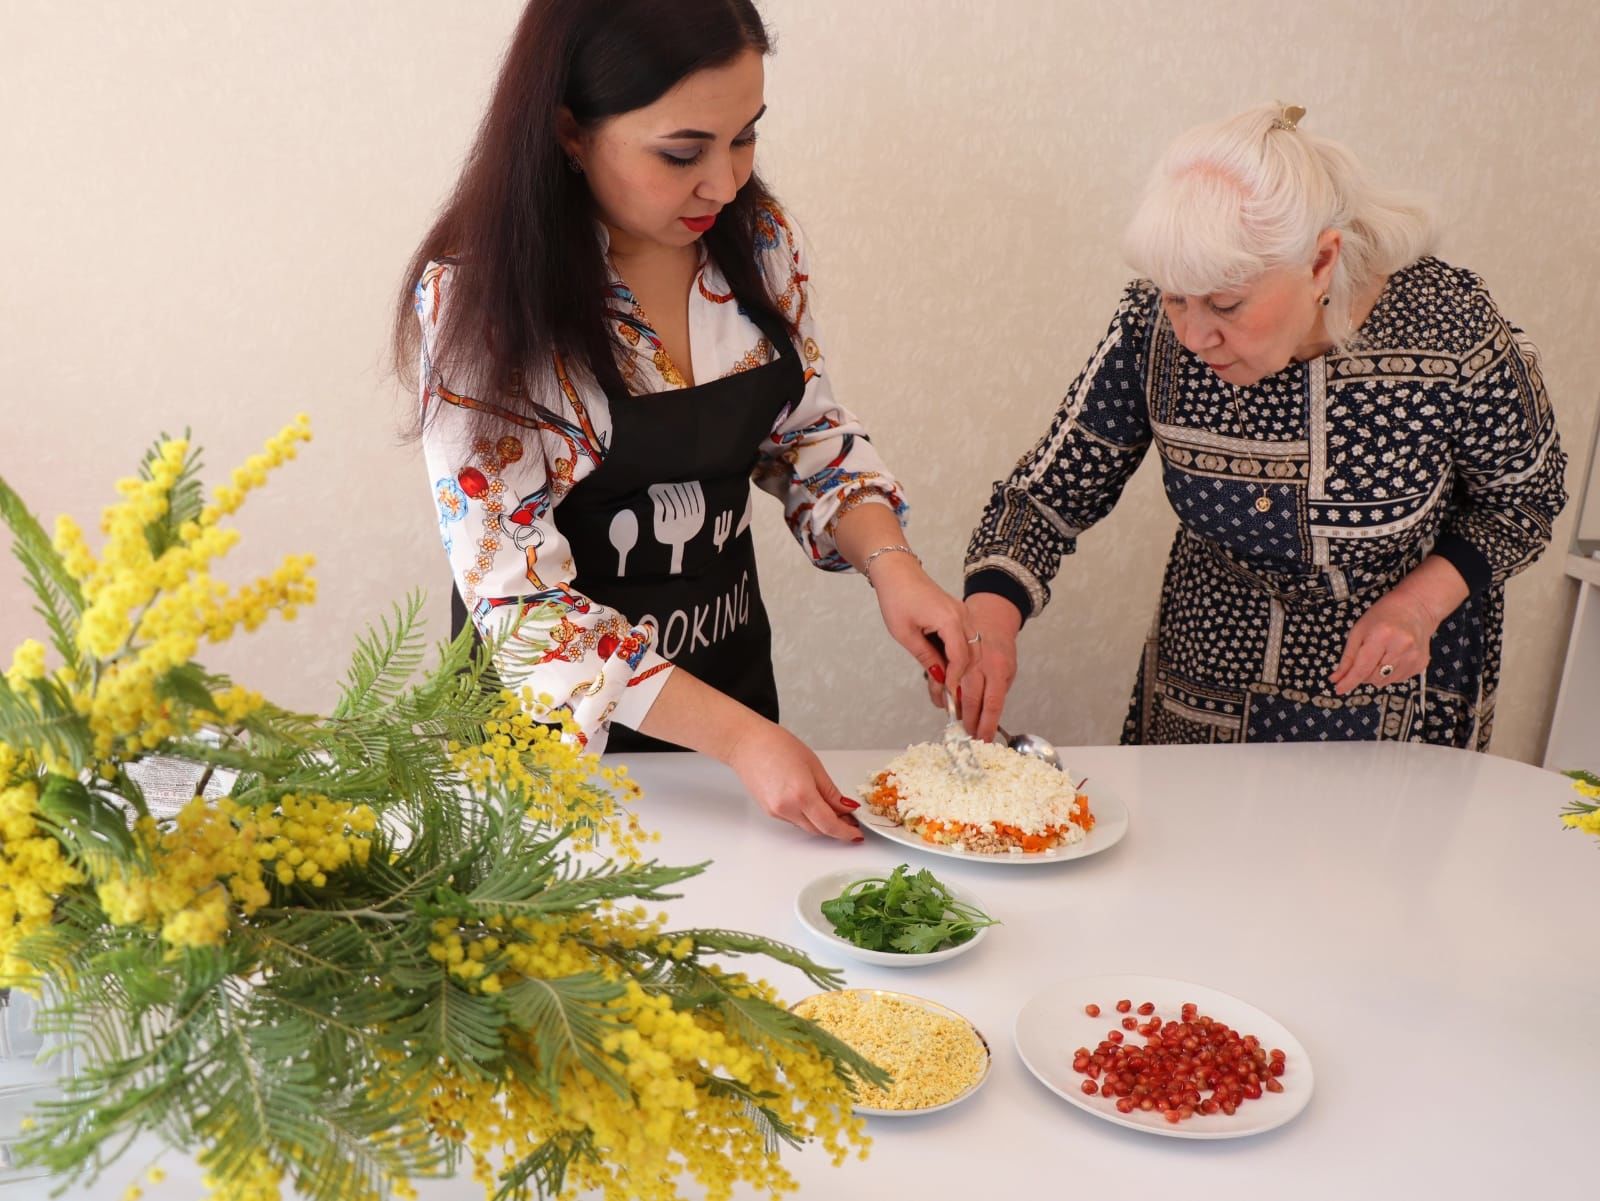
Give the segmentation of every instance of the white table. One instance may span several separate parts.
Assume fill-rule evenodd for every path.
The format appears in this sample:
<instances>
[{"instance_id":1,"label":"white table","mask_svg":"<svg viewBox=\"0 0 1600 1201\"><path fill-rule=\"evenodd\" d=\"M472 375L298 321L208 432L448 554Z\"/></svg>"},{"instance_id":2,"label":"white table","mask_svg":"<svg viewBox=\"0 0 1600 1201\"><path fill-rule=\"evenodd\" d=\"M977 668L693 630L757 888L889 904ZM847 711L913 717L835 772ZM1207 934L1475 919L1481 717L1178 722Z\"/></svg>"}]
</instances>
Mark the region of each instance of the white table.
<instances>
[{"instance_id":1,"label":"white table","mask_svg":"<svg viewBox=\"0 0 1600 1201\"><path fill-rule=\"evenodd\" d=\"M789 1156L806 1196L834 1201L1013 1197L1350 1199L1355 1198L1594 1198L1600 1169L1593 1155L1600 1067L1600 969L1593 930L1600 907L1600 848L1558 823L1569 789L1561 777L1503 759L1420 746L1078 749L1067 760L1093 794L1115 793L1132 811L1130 834L1108 853L1048 867L1011 868L913 856L977 892L1004 924L968 956L917 970L847 965L850 984L904 989L940 1000L972 1018L995 1048L993 1076L977 1096L942 1114L871 1122L872 1156L835 1170L817 1153ZM1178 1141L1121 1129L1068 1106L1029 1076L1011 1044L1012 1017L1032 992L1064 977L1124 972L1180 978L1233 993L1275 1016L1302 1040L1315 1063L1316 1096L1295 1122L1263 1136L1223 1142ZM844 863L893 867L903 850L874 836L853 848L807 837L756 812L727 770L692 755L635 756L646 822L662 831L663 862L717 861L671 908L676 924L714 924L767 933L820 952L793 916L792 897L807 880ZM846 791L889 758L886 752L834 752L823 757ZM425 1201L478 1201L482 1192L468 1180L423 1185ZM197 1196L193 1175L172 1164L170 1181L147 1192L148 1201ZM797 972L757 967L793 1000L811 991ZM89 1195L115 1199L128 1178L116 1173ZM7 1200L46 1196L43 1184L7 1190Z\"/></svg>"}]
</instances>

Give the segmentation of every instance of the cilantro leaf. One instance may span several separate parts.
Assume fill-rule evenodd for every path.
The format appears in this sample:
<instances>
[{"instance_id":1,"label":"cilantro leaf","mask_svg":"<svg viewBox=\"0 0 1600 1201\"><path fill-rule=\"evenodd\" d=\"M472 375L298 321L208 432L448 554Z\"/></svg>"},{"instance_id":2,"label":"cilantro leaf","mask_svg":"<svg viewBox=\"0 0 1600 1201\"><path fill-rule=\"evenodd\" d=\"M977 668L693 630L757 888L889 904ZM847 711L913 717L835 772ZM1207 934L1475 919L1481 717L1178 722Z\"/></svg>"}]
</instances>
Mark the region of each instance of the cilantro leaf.
<instances>
[{"instance_id":1,"label":"cilantro leaf","mask_svg":"<svg viewBox=\"0 0 1600 1201\"><path fill-rule=\"evenodd\" d=\"M924 867L910 875L908 865L901 864L886 877L875 877L852 882L836 897L823 902L820 909L840 937L863 949L912 954L927 954L969 942L980 928L997 923L979 910L956 900L945 885Z\"/></svg>"}]
</instances>

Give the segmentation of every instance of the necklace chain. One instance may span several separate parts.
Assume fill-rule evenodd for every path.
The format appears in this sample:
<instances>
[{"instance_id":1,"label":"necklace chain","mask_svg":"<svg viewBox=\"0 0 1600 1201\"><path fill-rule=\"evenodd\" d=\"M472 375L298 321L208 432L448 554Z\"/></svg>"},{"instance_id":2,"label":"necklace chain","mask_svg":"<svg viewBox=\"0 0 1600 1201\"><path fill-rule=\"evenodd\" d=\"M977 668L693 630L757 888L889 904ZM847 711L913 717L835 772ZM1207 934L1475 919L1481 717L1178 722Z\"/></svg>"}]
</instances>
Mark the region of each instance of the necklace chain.
<instances>
[{"instance_id":1,"label":"necklace chain","mask_svg":"<svg viewBox=\"0 0 1600 1201\"><path fill-rule=\"evenodd\" d=\"M1229 393L1241 439L1249 439L1242 408L1239 401L1237 389L1230 386ZM1250 495L1255 496L1253 503L1254 508L1260 513L1265 514L1271 510L1273 503L1271 498L1263 491L1261 495L1255 495L1257 490L1256 484L1252 483L1247 485Z\"/></svg>"}]
</instances>

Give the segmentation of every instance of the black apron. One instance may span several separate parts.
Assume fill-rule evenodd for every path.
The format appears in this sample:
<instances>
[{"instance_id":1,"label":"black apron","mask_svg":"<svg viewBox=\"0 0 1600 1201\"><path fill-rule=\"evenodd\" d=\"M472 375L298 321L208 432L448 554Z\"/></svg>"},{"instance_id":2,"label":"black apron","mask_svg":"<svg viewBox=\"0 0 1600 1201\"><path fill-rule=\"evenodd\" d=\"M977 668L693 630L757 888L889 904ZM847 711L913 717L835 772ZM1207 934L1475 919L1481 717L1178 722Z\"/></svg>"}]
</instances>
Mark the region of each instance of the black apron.
<instances>
[{"instance_id":1,"label":"black apron","mask_svg":"<svg viewBox=\"0 0 1600 1201\"><path fill-rule=\"evenodd\" d=\"M612 425L609 454L552 510L555 524L569 544L578 573L573 590L619 612L636 624L651 619L658 633L656 650L666 659L774 722L780 715L771 656L771 627L760 595L750 520L752 474L760 447L782 417L801 402L806 380L799 354L781 321L747 310L779 355L768 364L686 389L639 395L606 391ZM620 726L612 726L607 752L671 751L683 749ZM453 608L458 631L466 614L457 594Z\"/></svg>"}]
</instances>

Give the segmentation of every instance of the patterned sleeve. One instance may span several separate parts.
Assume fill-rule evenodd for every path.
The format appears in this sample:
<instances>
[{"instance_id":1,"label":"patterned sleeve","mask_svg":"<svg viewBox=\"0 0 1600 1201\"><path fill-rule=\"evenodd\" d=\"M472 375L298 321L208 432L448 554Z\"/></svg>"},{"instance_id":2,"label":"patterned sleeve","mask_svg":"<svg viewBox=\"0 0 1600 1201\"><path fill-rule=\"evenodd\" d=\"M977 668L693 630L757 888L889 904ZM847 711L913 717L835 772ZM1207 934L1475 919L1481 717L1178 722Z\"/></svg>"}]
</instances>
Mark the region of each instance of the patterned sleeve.
<instances>
[{"instance_id":1,"label":"patterned sleeve","mask_svg":"<svg viewBox=\"0 0 1600 1201\"><path fill-rule=\"evenodd\" d=\"M599 463L605 442L574 388L556 369L551 372L563 399L530 409L536 416L510 413L451 390L448 374L432 354L446 304L449 267L430 266L418 287L418 316L422 326L421 400L431 410L423 435L424 455L435 499L440 532L457 588L485 641L500 645L495 666L506 688L532 691L534 717L548 718L569 712L577 728L574 740L596 753L603 749L610 720L637 728L663 687L672 667L655 652L656 629L633 626L626 617L572 590L578 569L552 514L563 496ZM472 410L495 412L505 420L505 431L496 438L474 438Z\"/></svg>"},{"instance_id":2,"label":"patterned sleeve","mask_svg":"<svg viewBox=\"0 0 1600 1201\"><path fill-rule=\"evenodd\" d=\"M1049 601L1049 587L1063 556L1075 552L1077 535L1110 512L1151 442L1145 387L1149 330L1157 295L1147 283L1130 284L1108 331L1062 401L1048 432L1018 463L1009 478L999 482L969 543L966 560L966 596L989 591L1008 598L1026 618L1037 615Z\"/></svg>"},{"instance_id":3,"label":"patterned sleeve","mask_svg":"<svg viewBox=\"0 0 1600 1201\"><path fill-rule=\"evenodd\" d=\"M887 504L904 525L908 509L899 485L873 446L861 421L834 400L810 306L809 276L803 244L795 227L778 209L769 206L758 217L757 248L778 298L779 308L794 332L804 355L805 390L798 406L784 413L763 446L753 478L758 486L783 501L788 527L816 566L829 571L852 570L834 542L834 528L840 517L861 503Z\"/></svg>"},{"instance_id":4,"label":"patterned sleeve","mask_svg":"<svg viewBox=\"0 0 1600 1201\"><path fill-rule=\"evenodd\" d=\"M1481 286L1477 297L1488 313L1483 341L1466 357L1454 426L1456 480L1450 511L1433 550L1458 568L1473 594L1504 581L1536 560L1551 541L1552 525L1568 500L1564 484L1566 463L1543 378L1537 349L1521 330L1504 320Z\"/></svg>"}]
</instances>

